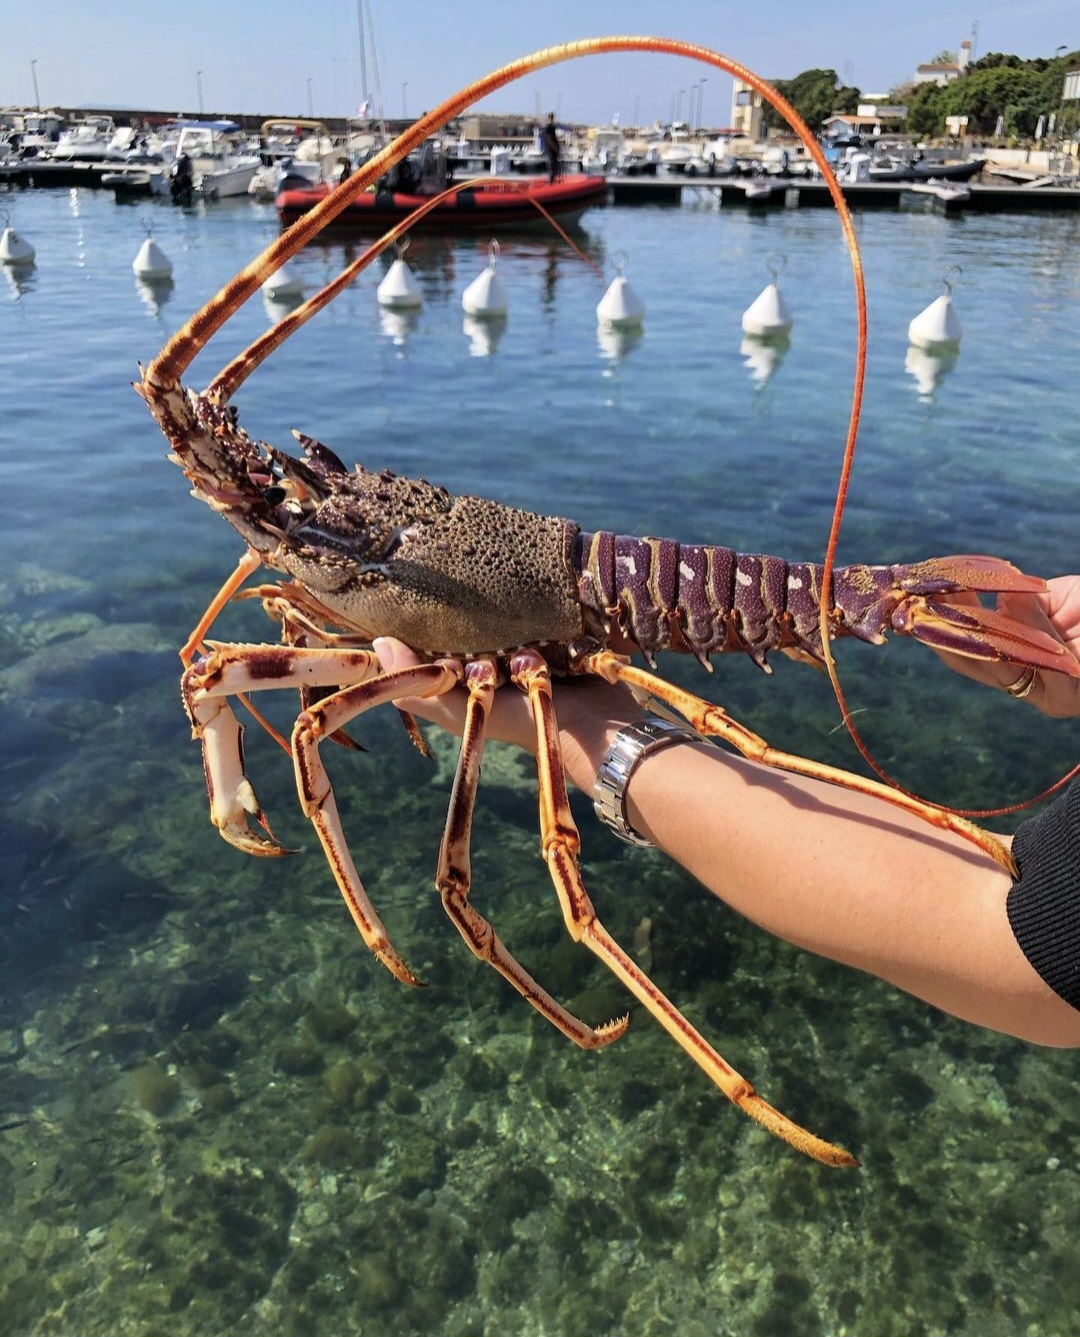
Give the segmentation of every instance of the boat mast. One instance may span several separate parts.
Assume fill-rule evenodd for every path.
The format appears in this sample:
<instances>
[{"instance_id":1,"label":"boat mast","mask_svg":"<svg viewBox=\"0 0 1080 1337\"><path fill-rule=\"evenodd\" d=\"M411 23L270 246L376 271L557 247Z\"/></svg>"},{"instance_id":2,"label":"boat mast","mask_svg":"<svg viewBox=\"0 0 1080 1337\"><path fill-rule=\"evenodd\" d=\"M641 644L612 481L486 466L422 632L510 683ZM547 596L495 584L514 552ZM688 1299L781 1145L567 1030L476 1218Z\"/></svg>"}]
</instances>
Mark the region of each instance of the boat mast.
<instances>
[{"instance_id":1,"label":"boat mast","mask_svg":"<svg viewBox=\"0 0 1080 1337\"><path fill-rule=\"evenodd\" d=\"M374 77L377 113L381 124L384 120L384 112L378 66L371 11L370 0L365 0L367 11L367 26L371 47L372 64ZM385 135L385 127L383 123L382 128Z\"/></svg>"},{"instance_id":2,"label":"boat mast","mask_svg":"<svg viewBox=\"0 0 1080 1337\"><path fill-rule=\"evenodd\" d=\"M361 107L368 103L367 67L366 62L366 46L363 10L363 0L357 0L356 9L359 37L359 56L361 71Z\"/></svg>"}]
</instances>

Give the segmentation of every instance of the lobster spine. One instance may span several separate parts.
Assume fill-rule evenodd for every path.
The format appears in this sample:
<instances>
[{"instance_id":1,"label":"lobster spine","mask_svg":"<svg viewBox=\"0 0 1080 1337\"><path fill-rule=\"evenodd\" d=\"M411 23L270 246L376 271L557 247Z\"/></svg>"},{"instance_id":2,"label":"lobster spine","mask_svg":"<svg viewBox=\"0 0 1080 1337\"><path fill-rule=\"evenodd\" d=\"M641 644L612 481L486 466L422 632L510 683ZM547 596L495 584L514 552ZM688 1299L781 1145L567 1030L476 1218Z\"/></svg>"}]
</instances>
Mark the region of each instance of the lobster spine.
<instances>
[{"instance_id":1,"label":"lobster spine","mask_svg":"<svg viewBox=\"0 0 1080 1337\"><path fill-rule=\"evenodd\" d=\"M613 627L631 639L648 659L663 649L693 653L704 664L711 654L742 650L767 671L767 656L771 650L795 649L821 661L820 609L822 565L759 554L745 554L726 547L680 543L671 539L639 538L600 531L577 534L573 557L587 630L606 640ZM910 567L851 565L833 571L833 601L838 614L829 616L834 635L849 634L872 643L881 643Z\"/></svg>"}]
</instances>

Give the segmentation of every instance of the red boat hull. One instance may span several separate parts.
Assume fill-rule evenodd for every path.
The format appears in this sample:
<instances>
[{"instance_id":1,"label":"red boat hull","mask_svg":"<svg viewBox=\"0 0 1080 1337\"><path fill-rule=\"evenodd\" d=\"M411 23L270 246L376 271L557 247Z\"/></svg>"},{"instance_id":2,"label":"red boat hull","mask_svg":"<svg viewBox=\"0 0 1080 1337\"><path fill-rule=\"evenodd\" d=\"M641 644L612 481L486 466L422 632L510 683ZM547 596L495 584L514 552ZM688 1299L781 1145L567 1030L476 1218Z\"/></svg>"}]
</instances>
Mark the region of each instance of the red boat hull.
<instances>
[{"instance_id":1,"label":"red boat hull","mask_svg":"<svg viewBox=\"0 0 1080 1337\"><path fill-rule=\"evenodd\" d=\"M498 225L520 227L549 226L538 205L563 222L572 221L589 208L606 203L607 185L603 178L578 174L565 176L552 183L534 180L493 178L474 188L464 189L441 202L417 223L417 229L460 230L487 229ZM401 221L428 198L399 192L367 191L348 204L333 224L382 231ZM324 186L284 190L276 197L275 206L282 223L291 224L321 201L330 190Z\"/></svg>"}]
</instances>

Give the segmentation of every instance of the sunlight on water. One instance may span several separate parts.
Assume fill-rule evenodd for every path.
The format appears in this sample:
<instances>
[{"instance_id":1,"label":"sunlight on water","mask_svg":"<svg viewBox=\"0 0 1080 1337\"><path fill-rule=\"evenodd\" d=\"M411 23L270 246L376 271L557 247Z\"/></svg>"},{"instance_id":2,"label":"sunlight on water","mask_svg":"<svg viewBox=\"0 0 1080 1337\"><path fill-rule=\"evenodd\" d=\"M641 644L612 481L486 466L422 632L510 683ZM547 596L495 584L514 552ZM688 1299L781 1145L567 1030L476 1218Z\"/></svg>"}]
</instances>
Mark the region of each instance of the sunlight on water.
<instances>
[{"instance_id":1,"label":"sunlight on water","mask_svg":"<svg viewBox=\"0 0 1080 1337\"><path fill-rule=\"evenodd\" d=\"M118 207L107 193L32 191L5 200L37 263L0 287L0 419L7 490L0 694L4 731L0 920L0 1330L14 1337L223 1333L676 1337L1059 1336L1075 1326L1080 1163L1074 1058L971 1030L881 986L777 944L726 911L656 854L618 846L579 802L587 883L615 935L647 945L657 982L774 1104L860 1155L862 1172L826 1173L749 1126L636 1008L627 1037L601 1054L574 1050L465 950L430 889L453 761L447 739L425 763L385 711L357 729L366 751L329 758L355 859L392 936L429 988L404 990L362 949L296 804L290 764L263 734L248 730L249 768L280 840L304 851L283 862L245 859L210 829L200 763L178 700L176 650L241 551L237 535L193 500L129 382L178 325L276 232L272 209L244 201L188 211ZM245 427L287 448L295 426L352 459L601 527L817 559L823 554L844 436L855 348L851 271L835 220L824 212L639 207L589 213L583 239L602 279L556 239L503 238L499 269L509 313L498 329L463 320L460 293L485 264L489 239L418 239L407 253L425 304L408 318L377 307L378 265L250 378L237 399ZM840 558L880 562L988 550L1045 575L1076 569L1076 365L1080 224L1068 216L950 220L873 212L857 220L868 276L871 340L865 413ZM996 805L1035 794L1075 760L1076 731L961 683L918 646L893 642L886 651L843 645L843 677L873 750L908 786L957 805ZM535 782L524 757L496 748L486 762L474 847L475 900L514 952L575 1012L597 1022L627 1010L620 988L567 939L536 848ZM787 749L854 766L824 678L784 662L771 679L735 657L708 679L692 663L662 666ZM964 334L956 356L930 364L907 348L908 322L937 296L949 265L964 270L953 297ZM795 323L784 344L746 344L740 316L769 280L769 255L787 257L781 286ZM621 250L646 313L635 336L598 333L595 310ZM195 363L201 385L274 317L255 299ZM289 263L310 294L359 251L339 234ZM148 214L175 273L167 288L133 279ZM257 608L243 604L221 621L222 637L274 638ZM293 702L270 707L286 732Z\"/></svg>"}]
</instances>

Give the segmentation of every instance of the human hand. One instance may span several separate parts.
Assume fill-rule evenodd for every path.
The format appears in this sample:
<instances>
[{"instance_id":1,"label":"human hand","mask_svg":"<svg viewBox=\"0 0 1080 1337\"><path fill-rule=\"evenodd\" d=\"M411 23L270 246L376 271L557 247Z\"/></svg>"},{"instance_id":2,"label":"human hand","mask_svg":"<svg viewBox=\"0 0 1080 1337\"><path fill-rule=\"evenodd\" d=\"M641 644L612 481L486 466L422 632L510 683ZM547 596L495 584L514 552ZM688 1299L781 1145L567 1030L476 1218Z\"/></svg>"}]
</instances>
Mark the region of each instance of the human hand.
<instances>
[{"instance_id":1,"label":"human hand","mask_svg":"<svg viewBox=\"0 0 1080 1337\"><path fill-rule=\"evenodd\" d=\"M557 681L553 692L564 764L573 781L582 789L589 790L609 741L621 725L642 718L644 713L628 691L592 676ZM515 745L535 755L537 743L531 709L526 695L512 686L495 692L485 736ZM467 692L461 687L441 696L428 698L408 697L395 703L403 710L460 736L463 731ZM378 638L372 643L383 670L412 666L423 661L408 646L393 638Z\"/></svg>"},{"instance_id":2,"label":"human hand","mask_svg":"<svg viewBox=\"0 0 1080 1337\"><path fill-rule=\"evenodd\" d=\"M997 609L1015 620L1043 631L1062 641L1080 661L1080 576L1070 575L1047 580L1047 590L1036 594L1003 593L998 596ZM1080 678L1041 668L1025 700L1049 716L1062 718L1080 715ZM977 660L945 651L937 651L948 666L961 675L1003 690L1018 680L1019 674L1015 665ZM972 595L969 602L976 603L976 596Z\"/></svg>"}]
</instances>

